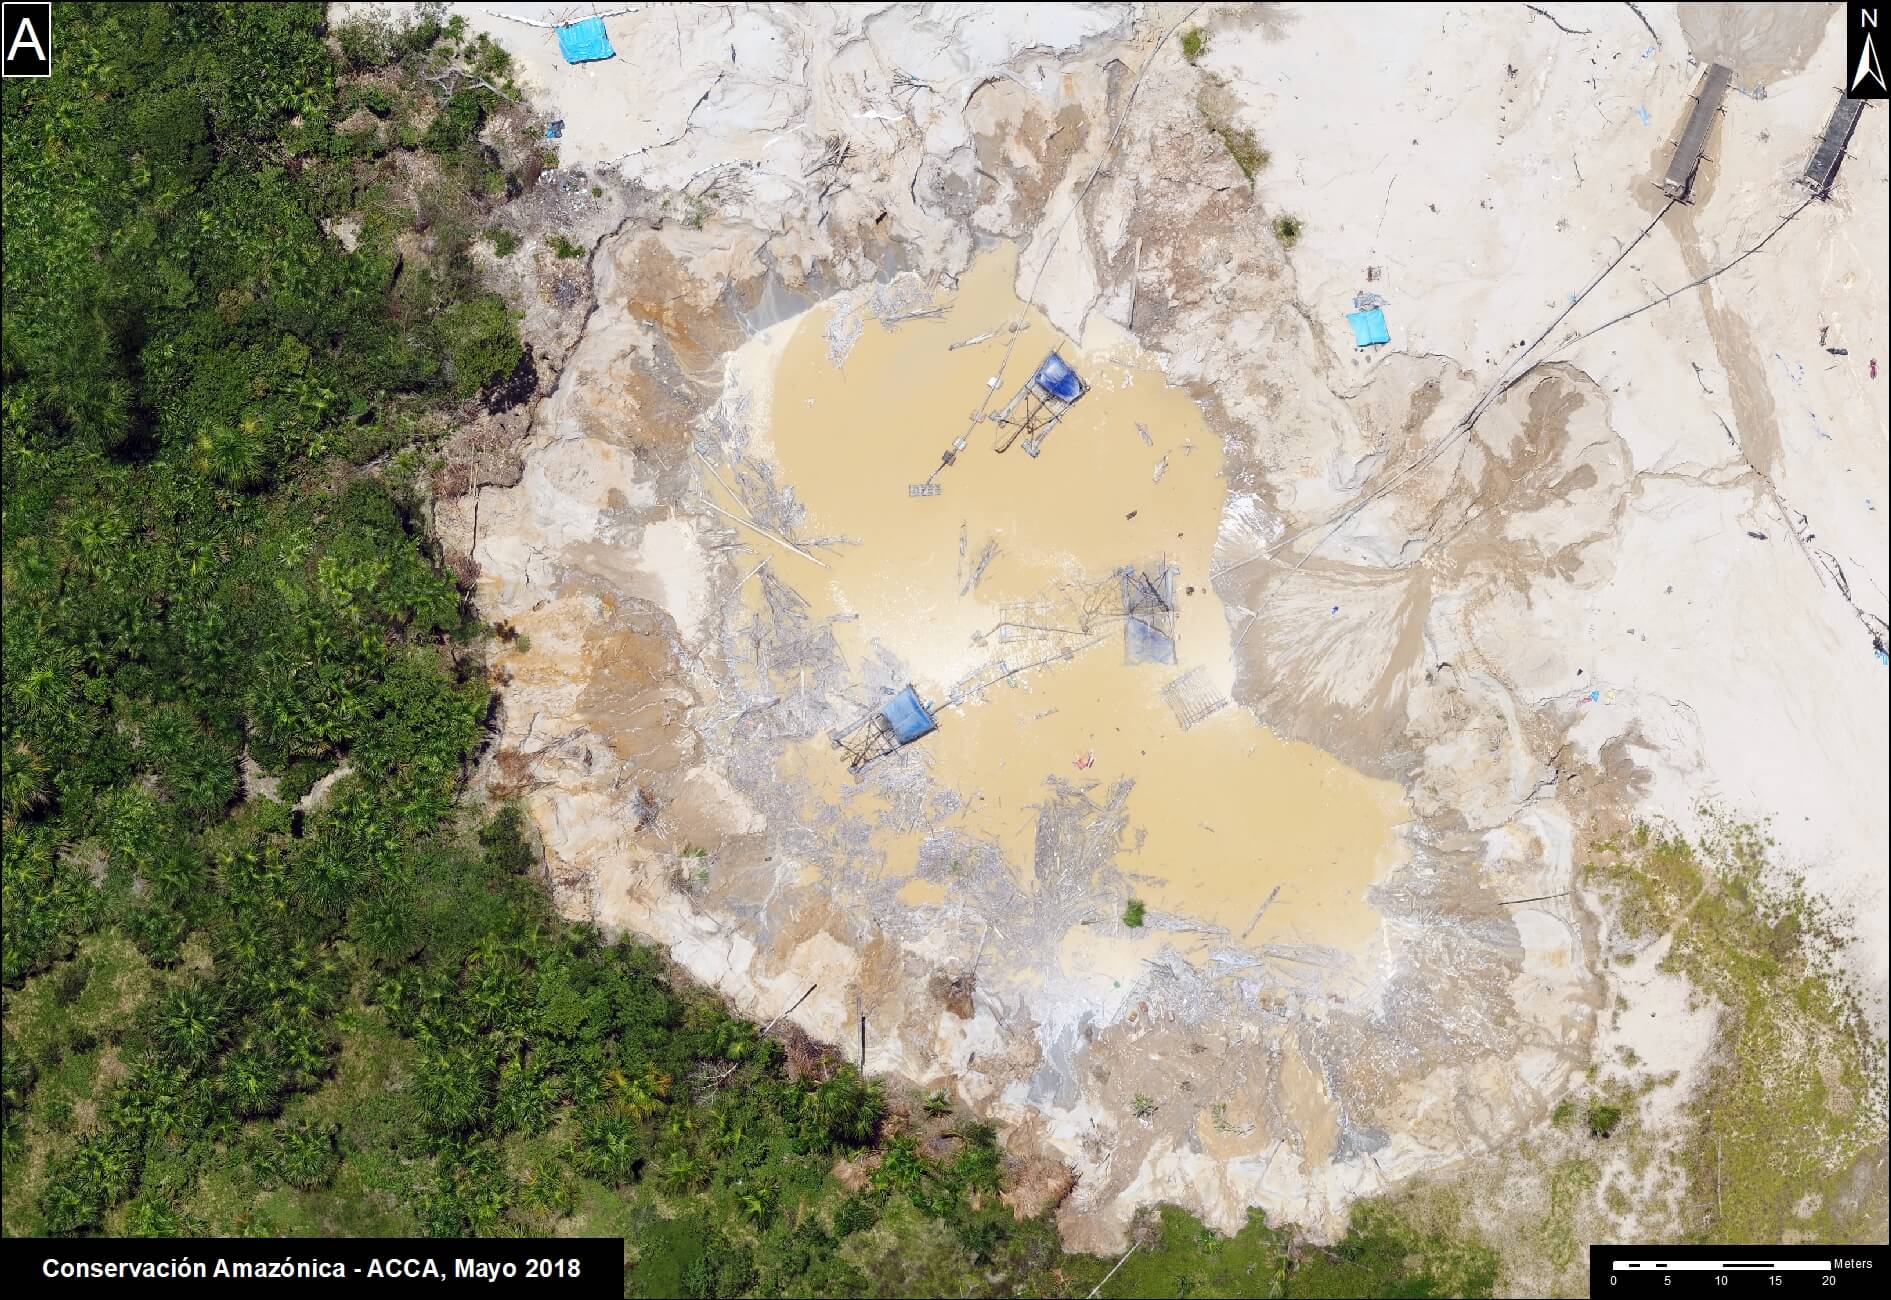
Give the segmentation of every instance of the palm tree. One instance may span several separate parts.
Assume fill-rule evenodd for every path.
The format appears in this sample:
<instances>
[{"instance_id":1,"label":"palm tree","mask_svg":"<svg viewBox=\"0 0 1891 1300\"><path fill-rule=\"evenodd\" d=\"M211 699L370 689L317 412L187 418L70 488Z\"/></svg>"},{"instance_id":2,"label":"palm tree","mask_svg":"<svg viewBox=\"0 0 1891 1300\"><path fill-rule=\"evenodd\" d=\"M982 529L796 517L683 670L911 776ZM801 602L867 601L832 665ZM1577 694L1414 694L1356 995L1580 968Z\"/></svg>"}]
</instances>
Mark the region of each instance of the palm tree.
<instances>
[{"instance_id":1,"label":"palm tree","mask_svg":"<svg viewBox=\"0 0 1891 1300\"><path fill-rule=\"evenodd\" d=\"M714 1051L721 1059L731 1062L739 1062L745 1060L753 1053L758 1042L754 1025L750 1022L732 1018L726 1018L718 1025L714 1035Z\"/></svg>"},{"instance_id":2,"label":"palm tree","mask_svg":"<svg viewBox=\"0 0 1891 1300\"><path fill-rule=\"evenodd\" d=\"M576 1153L578 1167L588 1175L613 1186L621 1186L629 1182L642 1155L642 1143L631 1122L622 1115L607 1114L593 1118L581 1131Z\"/></svg>"},{"instance_id":3,"label":"palm tree","mask_svg":"<svg viewBox=\"0 0 1891 1300\"><path fill-rule=\"evenodd\" d=\"M691 1190L697 1186L707 1177L708 1169L705 1163L691 1152L678 1148L671 1151L662 1165L660 1176L665 1186L674 1191L682 1192Z\"/></svg>"},{"instance_id":4,"label":"palm tree","mask_svg":"<svg viewBox=\"0 0 1891 1300\"><path fill-rule=\"evenodd\" d=\"M808 1095L804 1103L805 1112L812 1121L817 1132L832 1144L862 1145L872 1140L884 1111L883 1090L877 1082L864 1080L852 1069L844 1069Z\"/></svg>"},{"instance_id":5,"label":"palm tree","mask_svg":"<svg viewBox=\"0 0 1891 1300\"><path fill-rule=\"evenodd\" d=\"M741 1212L758 1226L772 1214L780 1191L771 1180L743 1180L735 1189L736 1199Z\"/></svg>"},{"instance_id":6,"label":"palm tree","mask_svg":"<svg viewBox=\"0 0 1891 1300\"><path fill-rule=\"evenodd\" d=\"M24 740L11 740L0 751L0 827L10 831L18 818L40 807L46 802L50 785L50 766Z\"/></svg>"},{"instance_id":7,"label":"palm tree","mask_svg":"<svg viewBox=\"0 0 1891 1300\"><path fill-rule=\"evenodd\" d=\"M620 1108L634 1118L641 1120L662 1109L667 1103L671 1079L651 1065L647 1065L634 1077L627 1077L621 1069L613 1068L606 1073L606 1081Z\"/></svg>"},{"instance_id":8,"label":"palm tree","mask_svg":"<svg viewBox=\"0 0 1891 1300\"><path fill-rule=\"evenodd\" d=\"M161 1003L154 1027L154 1040L160 1052L191 1069L199 1068L212 1058L222 1041L226 1009L222 995L201 983L174 989Z\"/></svg>"},{"instance_id":9,"label":"palm tree","mask_svg":"<svg viewBox=\"0 0 1891 1300\"><path fill-rule=\"evenodd\" d=\"M233 1059L224 1072L224 1087L233 1110L242 1117L250 1118L273 1113L282 1085L280 1077L262 1057L247 1052Z\"/></svg>"}]
</instances>

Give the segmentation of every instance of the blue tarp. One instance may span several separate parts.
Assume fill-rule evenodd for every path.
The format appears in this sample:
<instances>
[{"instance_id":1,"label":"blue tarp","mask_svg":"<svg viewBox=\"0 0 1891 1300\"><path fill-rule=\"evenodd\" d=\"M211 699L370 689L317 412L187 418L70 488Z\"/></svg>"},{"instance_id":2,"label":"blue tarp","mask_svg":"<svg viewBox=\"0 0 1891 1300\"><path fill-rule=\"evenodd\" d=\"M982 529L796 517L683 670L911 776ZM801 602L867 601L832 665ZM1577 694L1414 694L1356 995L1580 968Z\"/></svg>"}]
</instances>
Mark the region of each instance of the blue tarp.
<instances>
[{"instance_id":1,"label":"blue tarp","mask_svg":"<svg viewBox=\"0 0 1891 1300\"><path fill-rule=\"evenodd\" d=\"M1176 660L1175 644L1168 635L1139 618L1133 616L1125 618L1125 663L1175 664Z\"/></svg>"},{"instance_id":2,"label":"blue tarp","mask_svg":"<svg viewBox=\"0 0 1891 1300\"><path fill-rule=\"evenodd\" d=\"M936 722L918 698L913 688L908 686L896 695L881 708L880 712L896 740L903 745L919 739L936 729Z\"/></svg>"},{"instance_id":3,"label":"blue tarp","mask_svg":"<svg viewBox=\"0 0 1891 1300\"><path fill-rule=\"evenodd\" d=\"M1033 376L1034 382L1048 394L1065 402L1074 402L1083 394L1082 382L1073 369L1054 352L1046 357Z\"/></svg>"},{"instance_id":4,"label":"blue tarp","mask_svg":"<svg viewBox=\"0 0 1891 1300\"><path fill-rule=\"evenodd\" d=\"M1125 642L1125 662L1130 664L1141 663L1172 664L1176 662L1175 643L1168 633L1134 612L1127 612L1124 620ZM1173 607L1173 569L1165 567L1154 582L1156 590L1165 606ZM1132 571L1121 578L1125 611L1131 611L1142 594L1137 590L1136 579Z\"/></svg>"},{"instance_id":5,"label":"blue tarp","mask_svg":"<svg viewBox=\"0 0 1891 1300\"><path fill-rule=\"evenodd\" d=\"M556 29L560 51L568 63L576 64L614 58L614 50L606 33L603 18L591 17Z\"/></svg>"},{"instance_id":6,"label":"blue tarp","mask_svg":"<svg viewBox=\"0 0 1891 1300\"><path fill-rule=\"evenodd\" d=\"M1389 343L1389 335L1383 312L1379 307L1347 314L1347 319L1353 331L1356 346L1362 347Z\"/></svg>"}]
</instances>

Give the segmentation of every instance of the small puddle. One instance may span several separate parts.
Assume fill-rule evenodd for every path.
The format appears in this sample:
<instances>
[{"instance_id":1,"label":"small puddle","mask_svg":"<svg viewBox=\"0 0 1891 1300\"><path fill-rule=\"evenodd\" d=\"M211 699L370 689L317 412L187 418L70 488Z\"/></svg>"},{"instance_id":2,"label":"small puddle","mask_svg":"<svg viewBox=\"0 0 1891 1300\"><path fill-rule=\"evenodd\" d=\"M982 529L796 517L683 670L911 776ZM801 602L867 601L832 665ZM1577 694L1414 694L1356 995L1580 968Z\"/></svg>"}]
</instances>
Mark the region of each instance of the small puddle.
<instances>
[{"instance_id":1,"label":"small puddle","mask_svg":"<svg viewBox=\"0 0 1891 1300\"><path fill-rule=\"evenodd\" d=\"M1358 951L1379 926L1365 892L1401 854L1392 829L1409 816L1397 785L1365 777L1315 747L1281 740L1231 703L1184 730L1164 687L1186 674L1196 703L1226 700L1233 676L1228 620L1207 579L1224 497L1220 447L1192 401L1119 331L1080 350L1014 296L1015 249L986 254L940 302L944 315L885 326L870 316L840 368L829 357L830 302L791 328L774 377L771 426L752 445L806 507L801 537L848 537L849 544L819 550L827 569L761 541L772 571L832 624L851 666L890 653L938 713L939 730L917 743L930 777L961 797L949 826L1000 846L1020 885L1030 881L1036 809L1048 796L1047 777L1093 787L1099 802L1118 781L1132 781L1117 865L1152 912L1209 922L1250 943L1324 943ZM1090 384L1090 391L1045 439L1035 460L1018 445L996 454L992 422L973 425L965 451L937 476L940 496L911 498L999 377L988 409L998 410L1054 345ZM1122 613L1123 566L1154 576L1169 568L1175 663L1128 662ZM861 807L840 754L823 739L802 744L782 760L778 775L807 789L806 815L816 820L845 796ZM911 873L927 828L880 828L873 841L891 879ZM942 896L935 883L906 885L900 898L921 906ZM991 331L990 340L953 350L949 344Z\"/></svg>"}]
</instances>

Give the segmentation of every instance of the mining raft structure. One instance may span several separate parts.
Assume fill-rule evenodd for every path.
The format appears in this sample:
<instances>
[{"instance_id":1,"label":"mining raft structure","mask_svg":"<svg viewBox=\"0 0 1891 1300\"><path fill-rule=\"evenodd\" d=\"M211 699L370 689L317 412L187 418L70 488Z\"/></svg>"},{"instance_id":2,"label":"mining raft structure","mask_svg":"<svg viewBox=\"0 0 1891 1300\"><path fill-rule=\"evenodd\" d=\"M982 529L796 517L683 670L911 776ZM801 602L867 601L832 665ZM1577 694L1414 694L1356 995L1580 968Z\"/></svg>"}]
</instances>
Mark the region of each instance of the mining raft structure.
<instances>
[{"instance_id":1,"label":"mining raft structure","mask_svg":"<svg viewBox=\"0 0 1891 1300\"><path fill-rule=\"evenodd\" d=\"M1039 453L1043 440L1054 426L1088 391L1088 384L1054 349L1044 359L1026 382L1002 409L989 418L1000 427L993 446L1001 454L1022 436L1021 448L1034 459Z\"/></svg>"},{"instance_id":2,"label":"mining raft structure","mask_svg":"<svg viewBox=\"0 0 1891 1300\"><path fill-rule=\"evenodd\" d=\"M931 706L920 700L913 686L907 685L875 710L853 724L830 733L831 742L848 756L848 771L859 781L870 763L922 738L938 728Z\"/></svg>"}]
</instances>

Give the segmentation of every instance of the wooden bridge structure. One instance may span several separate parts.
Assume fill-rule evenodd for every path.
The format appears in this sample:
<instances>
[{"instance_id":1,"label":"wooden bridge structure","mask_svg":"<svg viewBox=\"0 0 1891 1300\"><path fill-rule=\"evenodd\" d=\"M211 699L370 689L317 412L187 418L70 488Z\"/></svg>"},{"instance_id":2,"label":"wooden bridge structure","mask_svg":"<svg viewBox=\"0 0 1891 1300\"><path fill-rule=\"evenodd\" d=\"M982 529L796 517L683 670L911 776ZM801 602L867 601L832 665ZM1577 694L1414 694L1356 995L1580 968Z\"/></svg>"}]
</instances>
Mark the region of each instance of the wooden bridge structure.
<instances>
[{"instance_id":1,"label":"wooden bridge structure","mask_svg":"<svg viewBox=\"0 0 1891 1300\"><path fill-rule=\"evenodd\" d=\"M1828 197L1853 134L1867 101L1841 96L1828 120L1823 134L1807 163L1801 182L1816 198L1824 199Z\"/></svg>"},{"instance_id":2,"label":"wooden bridge structure","mask_svg":"<svg viewBox=\"0 0 1891 1300\"><path fill-rule=\"evenodd\" d=\"M1731 70L1721 64L1712 64L1707 69L1700 87L1694 97L1694 107L1680 136L1662 185L1663 190L1674 200L1686 202L1708 138L1731 80Z\"/></svg>"}]
</instances>

